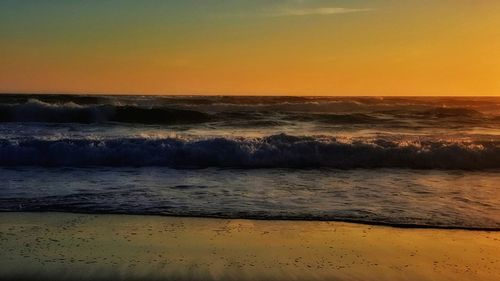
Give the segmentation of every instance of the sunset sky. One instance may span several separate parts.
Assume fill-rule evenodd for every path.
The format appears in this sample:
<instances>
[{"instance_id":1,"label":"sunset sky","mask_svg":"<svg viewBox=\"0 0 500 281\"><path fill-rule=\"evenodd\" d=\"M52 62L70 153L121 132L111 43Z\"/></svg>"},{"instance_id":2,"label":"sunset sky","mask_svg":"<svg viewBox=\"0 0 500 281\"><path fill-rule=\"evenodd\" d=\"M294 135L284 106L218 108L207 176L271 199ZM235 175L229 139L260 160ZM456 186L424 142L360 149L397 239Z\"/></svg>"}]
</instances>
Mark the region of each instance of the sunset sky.
<instances>
[{"instance_id":1,"label":"sunset sky","mask_svg":"<svg viewBox=\"0 0 500 281\"><path fill-rule=\"evenodd\" d=\"M88 0L84 1L60 0L1 0L0 5L0 92L145 94L346 95L500 95L500 0L343 0L180 0L176 1Z\"/></svg>"}]
</instances>

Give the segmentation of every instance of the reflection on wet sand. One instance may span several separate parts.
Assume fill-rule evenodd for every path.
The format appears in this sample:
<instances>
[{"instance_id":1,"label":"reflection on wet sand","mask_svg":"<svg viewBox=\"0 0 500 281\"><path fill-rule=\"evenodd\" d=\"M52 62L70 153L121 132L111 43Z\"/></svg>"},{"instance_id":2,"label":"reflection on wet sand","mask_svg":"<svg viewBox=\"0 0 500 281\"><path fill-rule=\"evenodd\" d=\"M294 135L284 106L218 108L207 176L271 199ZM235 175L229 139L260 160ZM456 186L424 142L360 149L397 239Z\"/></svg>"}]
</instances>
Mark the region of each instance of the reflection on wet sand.
<instances>
[{"instance_id":1,"label":"reflection on wet sand","mask_svg":"<svg viewBox=\"0 0 500 281\"><path fill-rule=\"evenodd\" d=\"M0 279L61 280L183 280L430 280L500 280L500 232L487 232L455 230L405 229L330 222L264 221L208 219L147 216L110 215L91 215L47 213L1 213L0 218L0 245L2 249L0 256Z\"/></svg>"}]
</instances>

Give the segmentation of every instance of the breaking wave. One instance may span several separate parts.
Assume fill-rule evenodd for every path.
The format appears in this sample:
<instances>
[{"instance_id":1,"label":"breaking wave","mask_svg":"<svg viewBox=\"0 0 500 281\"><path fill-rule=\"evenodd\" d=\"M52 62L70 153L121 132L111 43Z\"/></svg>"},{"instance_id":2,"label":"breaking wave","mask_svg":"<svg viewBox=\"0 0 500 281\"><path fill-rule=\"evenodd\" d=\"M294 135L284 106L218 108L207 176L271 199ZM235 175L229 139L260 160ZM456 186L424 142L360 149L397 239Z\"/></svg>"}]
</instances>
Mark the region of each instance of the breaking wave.
<instances>
[{"instance_id":1,"label":"breaking wave","mask_svg":"<svg viewBox=\"0 0 500 281\"><path fill-rule=\"evenodd\" d=\"M298 104L276 108L275 106L267 106L257 109L253 106L234 107L219 109L205 109L194 106L171 104L158 106L142 105L127 103L109 104L84 104L67 101L63 103L52 103L34 99L30 99L22 103L0 103L0 122L27 122L58 123L62 124L71 123L89 124L106 123L165 125L200 124L215 121L218 125L225 126L267 127L284 125L288 122L327 124L350 124L399 125L406 120L403 125L414 124L419 122L442 121L450 123L455 122L462 124L497 125L499 116L489 116L470 108L452 107L431 107L417 110L399 109L395 110L358 112L340 112L323 110L311 111L308 104ZM317 106L331 107L330 103L314 104L315 110Z\"/></svg>"},{"instance_id":2,"label":"breaking wave","mask_svg":"<svg viewBox=\"0 0 500 281\"><path fill-rule=\"evenodd\" d=\"M205 122L211 119L209 114L187 109L176 109L164 107L151 108L128 105L96 105L82 106L71 102L62 104L52 104L32 99L25 103L19 104L0 105L0 122L38 122L61 123L82 123L86 124L108 122L151 124L174 124L197 123Z\"/></svg>"},{"instance_id":3,"label":"breaking wave","mask_svg":"<svg viewBox=\"0 0 500 281\"><path fill-rule=\"evenodd\" d=\"M343 169L366 168L456 169L471 170L494 169L500 168L500 141L467 142L463 141L456 142L440 140L408 141L381 139L345 141L330 137L309 137L280 134L261 138L220 138L198 139L168 138L161 139L131 138L101 140L77 139L42 140L38 139L20 140L0 140L0 166L110 166L114 167L127 166L139 167L144 166L161 166L173 168L199 168L210 167L233 168L314 168L325 167Z\"/></svg>"}]
</instances>

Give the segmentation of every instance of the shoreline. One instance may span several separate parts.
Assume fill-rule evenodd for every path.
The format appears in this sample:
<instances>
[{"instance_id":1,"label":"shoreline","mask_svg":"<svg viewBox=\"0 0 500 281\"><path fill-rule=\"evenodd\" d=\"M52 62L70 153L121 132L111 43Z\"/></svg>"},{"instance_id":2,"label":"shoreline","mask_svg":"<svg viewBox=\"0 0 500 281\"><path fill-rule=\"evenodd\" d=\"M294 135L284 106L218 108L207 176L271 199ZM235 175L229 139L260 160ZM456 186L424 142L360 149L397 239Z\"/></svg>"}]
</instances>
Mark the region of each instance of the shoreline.
<instances>
[{"instance_id":1,"label":"shoreline","mask_svg":"<svg viewBox=\"0 0 500 281\"><path fill-rule=\"evenodd\" d=\"M3 251L0 257L0 280L249 280L500 280L500 232L456 229L401 228L331 221L272 220L260 220L161 216L81 214L48 212L42 213L29 212L25 213L0 213L0 245Z\"/></svg>"},{"instance_id":2,"label":"shoreline","mask_svg":"<svg viewBox=\"0 0 500 281\"><path fill-rule=\"evenodd\" d=\"M268 218L253 216L234 216L196 215L170 214L159 214L137 213L119 213L121 212L111 213L85 212L53 211L0 211L0 215L6 213L50 214L94 215L99 216L103 215L122 216L157 217L176 218L208 219L219 220L239 220L262 221L296 222L321 222L342 223L381 227L385 227L399 229L446 230L453 230L487 232L500 232L500 227L480 227L456 226L436 225L394 223L358 220L354 219L331 219L327 218L323 219L314 217L310 218L294 217L268 217Z\"/></svg>"}]
</instances>

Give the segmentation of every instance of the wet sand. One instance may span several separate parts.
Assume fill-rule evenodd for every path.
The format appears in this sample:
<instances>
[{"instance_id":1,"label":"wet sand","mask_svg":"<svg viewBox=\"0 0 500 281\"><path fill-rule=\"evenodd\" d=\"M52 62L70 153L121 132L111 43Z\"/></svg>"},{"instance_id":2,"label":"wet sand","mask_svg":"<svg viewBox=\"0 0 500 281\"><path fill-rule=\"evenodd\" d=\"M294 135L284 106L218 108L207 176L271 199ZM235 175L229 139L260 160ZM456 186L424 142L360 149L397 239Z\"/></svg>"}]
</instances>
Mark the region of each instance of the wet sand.
<instances>
[{"instance_id":1,"label":"wet sand","mask_svg":"<svg viewBox=\"0 0 500 281\"><path fill-rule=\"evenodd\" d=\"M334 222L272 221L237 220L117 215L89 215L54 213L0 213L0 280L234 280L447 280L500 280L500 232L418 229L405 229Z\"/></svg>"}]
</instances>

